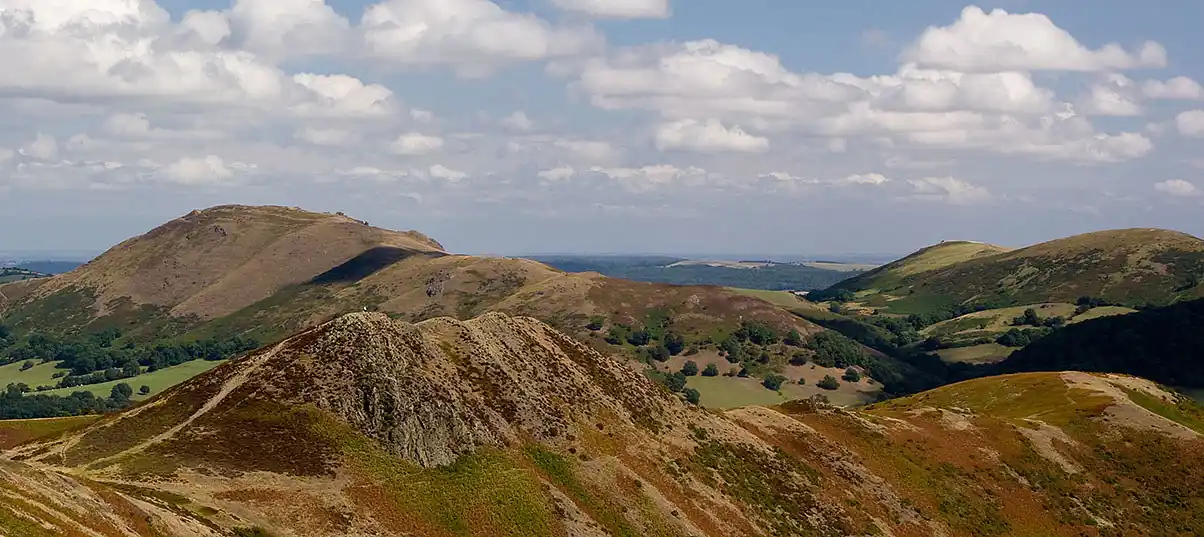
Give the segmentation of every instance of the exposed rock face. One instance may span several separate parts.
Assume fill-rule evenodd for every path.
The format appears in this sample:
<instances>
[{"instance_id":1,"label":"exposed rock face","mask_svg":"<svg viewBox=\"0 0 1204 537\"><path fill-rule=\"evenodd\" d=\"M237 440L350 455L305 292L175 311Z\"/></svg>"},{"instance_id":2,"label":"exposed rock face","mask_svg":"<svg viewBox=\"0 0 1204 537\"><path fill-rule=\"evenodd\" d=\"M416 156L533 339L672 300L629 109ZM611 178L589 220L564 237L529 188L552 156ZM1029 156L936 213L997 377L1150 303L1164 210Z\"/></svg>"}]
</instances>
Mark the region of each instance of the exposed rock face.
<instances>
[{"instance_id":1,"label":"exposed rock face","mask_svg":"<svg viewBox=\"0 0 1204 537\"><path fill-rule=\"evenodd\" d=\"M333 412L358 430L382 443L396 454L424 466L446 465L481 446L500 447L515 445L524 439L551 441L571 435L577 424L598 416L616 417L631 423L667 412L666 397L637 374L532 319L491 314L466 322L443 318L416 325L395 321L380 313L350 314L283 344L266 366L258 369L234 398L265 398L299 404L310 403ZM602 386L624 386L608 394Z\"/></svg>"}]
</instances>

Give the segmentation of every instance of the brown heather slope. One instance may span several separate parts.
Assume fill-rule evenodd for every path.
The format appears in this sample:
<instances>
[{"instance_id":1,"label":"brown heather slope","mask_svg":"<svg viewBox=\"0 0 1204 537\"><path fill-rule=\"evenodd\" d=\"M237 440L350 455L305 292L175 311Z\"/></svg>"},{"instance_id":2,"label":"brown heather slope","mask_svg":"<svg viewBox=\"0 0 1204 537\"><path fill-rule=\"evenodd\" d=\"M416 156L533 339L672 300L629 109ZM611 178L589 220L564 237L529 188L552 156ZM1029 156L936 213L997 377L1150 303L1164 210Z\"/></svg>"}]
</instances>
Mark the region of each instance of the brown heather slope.
<instances>
[{"instance_id":1,"label":"brown heather slope","mask_svg":"<svg viewBox=\"0 0 1204 537\"><path fill-rule=\"evenodd\" d=\"M0 459L0 527L18 535L230 535L235 528L259 528L274 536L634 536L973 535L1195 535L1204 530L1204 497L1196 485L1204 473L1201 411L1139 378L1049 373L981 379L852 412L811 403L717 413L693 408L624 366L532 319L491 314L466 322L438 318L414 326L367 312L342 317L194 379L140 406L54 439L20 446Z\"/></svg>"},{"instance_id":2,"label":"brown heather slope","mask_svg":"<svg viewBox=\"0 0 1204 537\"><path fill-rule=\"evenodd\" d=\"M272 295L288 286L303 283L372 249L396 249L398 254L442 254L442 246L417 232L401 233L372 227L342 215L315 213L284 207L221 206L201 211L196 211L122 243L77 270L43 282L35 293L42 297L70 288L84 288L96 295L95 307L102 312L124 298L135 304L166 308L173 315L210 319L227 315Z\"/></svg>"},{"instance_id":3,"label":"brown heather slope","mask_svg":"<svg viewBox=\"0 0 1204 537\"><path fill-rule=\"evenodd\" d=\"M1204 296L1204 240L1179 232L1155 229L1126 229L1090 233L1052 241L1017 250L992 252L989 248L969 257L952 255L947 263L938 263L923 270L908 270L920 261L942 252L961 251L978 243L953 243L932 247L875 271L850 279L835 286L857 294L857 301L893 313L926 313L951 311L960 306L977 306L995 308L1054 302L1074 302L1082 296L1096 297L1123 306L1161 305Z\"/></svg>"}]
</instances>

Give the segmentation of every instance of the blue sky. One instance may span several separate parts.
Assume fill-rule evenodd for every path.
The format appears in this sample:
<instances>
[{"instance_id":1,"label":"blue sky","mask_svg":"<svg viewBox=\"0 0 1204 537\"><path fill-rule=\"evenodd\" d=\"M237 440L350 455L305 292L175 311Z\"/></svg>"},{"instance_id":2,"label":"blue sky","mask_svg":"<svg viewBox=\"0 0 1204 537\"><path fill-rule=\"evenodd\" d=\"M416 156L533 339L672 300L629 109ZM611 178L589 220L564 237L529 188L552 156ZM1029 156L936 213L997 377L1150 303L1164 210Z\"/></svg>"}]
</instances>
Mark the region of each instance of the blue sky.
<instances>
[{"instance_id":1,"label":"blue sky","mask_svg":"<svg viewBox=\"0 0 1204 537\"><path fill-rule=\"evenodd\" d=\"M287 205L352 214L385 227L423 230L460 252L511 254L549 252L776 253L905 252L946 238L977 239L1017 246L1090 230L1125 227L1166 227L1204 236L1204 58L1195 21L1204 20L1204 4L1182 1L1147 5L1110 0L1082 4L1015 0L992 3L744 0L258 0L0 0L0 227L0 250L99 250L195 208L227 203Z\"/></svg>"}]
</instances>

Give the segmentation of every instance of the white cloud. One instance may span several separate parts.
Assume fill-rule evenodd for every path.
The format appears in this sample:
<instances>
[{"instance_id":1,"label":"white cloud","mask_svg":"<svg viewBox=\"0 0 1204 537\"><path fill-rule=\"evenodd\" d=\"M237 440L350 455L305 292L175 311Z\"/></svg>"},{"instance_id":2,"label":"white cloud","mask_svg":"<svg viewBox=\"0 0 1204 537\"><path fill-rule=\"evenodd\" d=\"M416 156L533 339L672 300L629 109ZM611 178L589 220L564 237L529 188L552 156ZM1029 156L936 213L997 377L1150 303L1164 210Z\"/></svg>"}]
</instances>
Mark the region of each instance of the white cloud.
<instances>
[{"instance_id":1,"label":"white cloud","mask_svg":"<svg viewBox=\"0 0 1204 537\"><path fill-rule=\"evenodd\" d=\"M1084 113L1092 115L1123 117L1133 117L1142 115L1142 109L1135 99L1136 86L1133 81L1121 75L1112 75L1104 82L1093 84L1087 97L1083 99L1080 106Z\"/></svg>"},{"instance_id":2,"label":"white cloud","mask_svg":"<svg viewBox=\"0 0 1204 537\"><path fill-rule=\"evenodd\" d=\"M530 131L534 126L534 124L530 118L522 111L515 111L515 112L503 119L502 122L503 126L514 131Z\"/></svg>"},{"instance_id":3,"label":"white cloud","mask_svg":"<svg viewBox=\"0 0 1204 537\"><path fill-rule=\"evenodd\" d=\"M234 173L219 156L210 155L202 158L184 157L163 169L163 174L167 180L184 185L204 185L225 183L233 177Z\"/></svg>"},{"instance_id":4,"label":"white cloud","mask_svg":"<svg viewBox=\"0 0 1204 537\"><path fill-rule=\"evenodd\" d=\"M1042 113L1053 109L1054 91L1036 86L1030 74L1021 72L974 73L921 69L912 64L904 64L895 75L875 77L867 81L852 81L876 97L875 104L883 109L905 111L935 112L957 110L986 111L1020 113Z\"/></svg>"},{"instance_id":5,"label":"white cloud","mask_svg":"<svg viewBox=\"0 0 1204 537\"><path fill-rule=\"evenodd\" d=\"M573 178L576 174L576 170L570 166L565 166L542 171L537 174L539 178L541 178L551 182L561 182Z\"/></svg>"},{"instance_id":6,"label":"white cloud","mask_svg":"<svg viewBox=\"0 0 1204 537\"><path fill-rule=\"evenodd\" d=\"M583 13L598 18L631 19L651 18L655 19L668 17L672 14L669 0L552 0L552 3L561 9Z\"/></svg>"},{"instance_id":7,"label":"white cloud","mask_svg":"<svg viewBox=\"0 0 1204 537\"><path fill-rule=\"evenodd\" d=\"M360 136L357 132L341 129L325 129L310 127L297 130L294 135L295 139L301 140L315 145L324 146L346 146L354 144L360 140Z\"/></svg>"},{"instance_id":8,"label":"white cloud","mask_svg":"<svg viewBox=\"0 0 1204 537\"><path fill-rule=\"evenodd\" d=\"M1178 114L1175 121L1178 130L1183 136L1200 137L1204 137L1204 110L1190 110Z\"/></svg>"},{"instance_id":9,"label":"white cloud","mask_svg":"<svg viewBox=\"0 0 1204 537\"><path fill-rule=\"evenodd\" d=\"M442 179L452 183L456 183L468 178L470 175L464 172L448 168L442 165L437 164L431 166L429 169L429 174L431 178Z\"/></svg>"},{"instance_id":10,"label":"white cloud","mask_svg":"<svg viewBox=\"0 0 1204 537\"><path fill-rule=\"evenodd\" d=\"M973 5L963 10L959 19L949 26L927 28L920 37L904 54L905 58L923 65L969 72L1025 71L1036 70L1080 71L1098 71L1128 69L1143 67L1164 67L1167 62L1165 47L1155 42L1146 42L1139 51L1131 52L1116 44L1109 44L1095 50L1088 49L1065 30L1057 26L1046 16L1038 13L1012 14L998 8L988 13Z\"/></svg>"},{"instance_id":11,"label":"white cloud","mask_svg":"<svg viewBox=\"0 0 1204 537\"><path fill-rule=\"evenodd\" d=\"M392 103L393 95L392 91L385 87L377 84L367 84L356 78L344 75L319 75L303 73L293 76L294 81L310 91L318 102L306 102L294 107L299 112L308 115L319 115L330 114L350 116L369 116L390 114L394 107Z\"/></svg>"},{"instance_id":12,"label":"white cloud","mask_svg":"<svg viewBox=\"0 0 1204 537\"><path fill-rule=\"evenodd\" d=\"M442 150L445 145L444 139L440 137L424 135L416 132L411 132L400 136L391 144L390 149L393 153L410 156L417 156L431 154Z\"/></svg>"},{"instance_id":13,"label":"white cloud","mask_svg":"<svg viewBox=\"0 0 1204 537\"><path fill-rule=\"evenodd\" d=\"M1194 197L1200 195L1200 191L1193 183L1179 179L1174 179L1155 184L1154 188L1158 191L1176 197Z\"/></svg>"},{"instance_id":14,"label":"white cloud","mask_svg":"<svg viewBox=\"0 0 1204 537\"><path fill-rule=\"evenodd\" d=\"M915 197L923 199L936 199L955 204L973 204L988 201L993 197L988 189L951 177L940 177L938 178L926 178L909 181L915 192Z\"/></svg>"},{"instance_id":15,"label":"white cloud","mask_svg":"<svg viewBox=\"0 0 1204 537\"><path fill-rule=\"evenodd\" d=\"M39 133L34 140L20 149L19 153L24 156L40 160L50 160L55 158L58 154L59 150L57 140L52 136L41 133Z\"/></svg>"},{"instance_id":16,"label":"white cloud","mask_svg":"<svg viewBox=\"0 0 1204 537\"><path fill-rule=\"evenodd\" d=\"M489 0L387 0L365 9L360 29L370 52L386 60L415 65L452 64L474 71L493 69L497 62L545 59L573 55L599 47L604 40L590 27L559 28L532 15L509 12Z\"/></svg>"},{"instance_id":17,"label":"white cloud","mask_svg":"<svg viewBox=\"0 0 1204 537\"><path fill-rule=\"evenodd\" d=\"M610 143L603 141L579 140L555 140L552 144L556 147L566 151L577 158L600 163L613 161L617 158L618 152Z\"/></svg>"},{"instance_id":18,"label":"white cloud","mask_svg":"<svg viewBox=\"0 0 1204 537\"><path fill-rule=\"evenodd\" d=\"M1146 81L1142 86L1142 92L1146 97L1157 99L1204 100L1204 86L1190 78L1181 76L1170 79L1164 82L1155 80Z\"/></svg>"},{"instance_id":19,"label":"white cloud","mask_svg":"<svg viewBox=\"0 0 1204 537\"><path fill-rule=\"evenodd\" d=\"M680 150L707 153L729 152L762 153L769 151L770 143L767 138L755 136L747 133L739 126L727 127L717 120L700 121L688 119L662 125L656 130L655 139L659 150Z\"/></svg>"},{"instance_id":20,"label":"white cloud","mask_svg":"<svg viewBox=\"0 0 1204 537\"><path fill-rule=\"evenodd\" d=\"M691 186L698 186L719 179L718 175L711 174L703 169L695 167L681 168L671 165L663 164L647 166L639 168L603 168L597 167L591 168L591 172L603 175L620 183L625 189L635 192L641 192L674 185Z\"/></svg>"},{"instance_id":21,"label":"white cloud","mask_svg":"<svg viewBox=\"0 0 1204 537\"><path fill-rule=\"evenodd\" d=\"M299 55L334 51L343 48L349 37L350 23L322 0L236 0L228 13L228 18L242 48L269 55Z\"/></svg>"},{"instance_id":22,"label":"white cloud","mask_svg":"<svg viewBox=\"0 0 1204 537\"><path fill-rule=\"evenodd\" d=\"M430 111L421 109L412 109L410 112L411 118L416 121L422 123L427 123L432 122L435 118L434 113Z\"/></svg>"},{"instance_id":23,"label":"white cloud","mask_svg":"<svg viewBox=\"0 0 1204 537\"><path fill-rule=\"evenodd\" d=\"M891 180L883 175L876 173L870 173L868 174L856 174L832 181L833 184L842 185L866 185L879 186L890 182Z\"/></svg>"}]
</instances>

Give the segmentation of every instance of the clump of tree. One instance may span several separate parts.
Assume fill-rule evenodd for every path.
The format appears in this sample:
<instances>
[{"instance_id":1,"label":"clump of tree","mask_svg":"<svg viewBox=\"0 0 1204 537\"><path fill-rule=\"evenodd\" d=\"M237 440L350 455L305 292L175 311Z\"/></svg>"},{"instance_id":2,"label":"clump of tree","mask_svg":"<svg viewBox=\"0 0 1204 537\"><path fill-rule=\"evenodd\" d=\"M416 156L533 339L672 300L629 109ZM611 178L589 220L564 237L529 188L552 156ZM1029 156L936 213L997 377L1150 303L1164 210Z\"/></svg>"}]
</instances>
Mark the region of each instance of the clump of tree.
<instances>
[{"instance_id":1,"label":"clump of tree","mask_svg":"<svg viewBox=\"0 0 1204 537\"><path fill-rule=\"evenodd\" d=\"M762 384L767 389L774 391L778 391L787 380L787 378L781 375L775 374L770 374L763 379Z\"/></svg>"},{"instance_id":2,"label":"clump of tree","mask_svg":"<svg viewBox=\"0 0 1204 537\"><path fill-rule=\"evenodd\" d=\"M1014 348L1022 348L1050 334L1053 330L1048 328L1024 329L1013 328L997 338L996 342L1001 345Z\"/></svg>"},{"instance_id":3,"label":"clump of tree","mask_svg":"<svg viewBox=\"0 0 1204 537\"><path fill-rule=\"evenodd\" d=\"M861 380L862 376L858 370L852 367L848 367L845 371L842 377L843 380L850 383L856 383Z\"/></svg>"},{"instance_id":4,"label":"clump of tree","mask_svg":"<svg viewBox=\"0 0 1204 537\"><path fill-rule=\"evenodd\" d=\"M830 375L826 375L822 380L817 383L817 386L822 389L831 391L839 389L840 383L837 379Z\"/></svg>"},{"instance_id":5,"label":"clump of tree","mask_svg":"<svg viewBox=\"0 0 1204 537\"><path fill-rule=\"evenodd\" d=\"M701 395L699 391L695 389L691 388L687 388L683 390L683 394L688 402L692 404L696 405L700 404L701 399Z\"/></svg>"},{"instance_id":6,"label":"clump of tree","mask_svg":"<svg viewBox=\"0 0 1204 537\"><path fill-rule=\"evenodd\" d=\"M692 361L686 361L681 370L682 374L687 377L696 376L699 374L699 368L696 362Z\"/></svg>"},{"instance_id":7,"label":"clump of tree","mask_svg":"<svg viewBox=\"0 0 1204 537\"><path fill-rule=\"evenodd\" d=\"M31 394L28 386L23 384L9 384L4 391L0 393L0 419L27 419L74 416L103 413L124 408L130 404L129 398L117 399L112 398L104 399L96 397L93 393L85 391L76 392L66 397Z\"/></svg>"},{"instance_id":8,"label":"clump of tree","mask_svg":"<svg viewBox=\"0 0 1204 537\"><path fill-rule=\"evenodd\" d=\"M715 377L719 375L719 370L717 366L713 363L707 365L702 372L702 376L707 377Z\"/></svg>"},{"instance_id":9,"label":"clump of tree","mask_svg":"<svg viewBox=\"0 0 1204 537\"><path fill-rule=\"evenodd\" d=\"M854 365L864 365L868 357L864 349L854 341L838 333L830 331L816 333L807 344L815 354L813 362L823 367L845 368Z\"/></svg>"}]
</instances>

